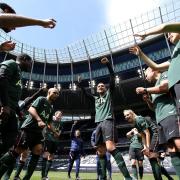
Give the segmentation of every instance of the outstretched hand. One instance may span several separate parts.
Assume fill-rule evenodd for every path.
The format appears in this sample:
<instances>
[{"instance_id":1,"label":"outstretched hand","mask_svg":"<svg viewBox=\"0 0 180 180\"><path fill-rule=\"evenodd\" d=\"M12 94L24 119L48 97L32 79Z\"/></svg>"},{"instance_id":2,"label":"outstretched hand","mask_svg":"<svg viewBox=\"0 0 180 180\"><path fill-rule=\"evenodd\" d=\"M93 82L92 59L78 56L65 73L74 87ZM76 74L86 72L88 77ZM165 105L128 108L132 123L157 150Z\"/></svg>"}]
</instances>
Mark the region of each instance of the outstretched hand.
<instances>
[{"instance_id":1,"label":"outstretched hand","mask_svg":"<svg viewBox=\"0 0 180 180\"><path fill-rule=\"evenodd\" d=\"M130 53L138 56L141 55L142 51L139 46L135 45L137 46L134 46L130 48L129 47L129 51Z\"/></svg>"},{"instance_id":2,"label":"outstretched hand","mask_svg":"<svg viewBox=\"0 0 180 180\"><path fill-rule=\"evenodd\" d=\"M107 57L103 57L101 60L102 65L103 64L105 64L109 63L109 61Z\"/></svg>"},{"instance_id":3,"label":"outstretched hand","mask_svg":"<svg viewBox=\"0 0 180 180\"><path fill-rule=\"evenodd\" d=\"M15 45L17 44L11 41L7 41L3 42L0 46L0 51L11 51L15 49Z\"/></svg>"},{"instance_id":4,"label":"outstretched hand","mask_svg":"<svg viewBox=\"0 0 180 180\"><path fill-rule=\"evenodd\" d=\"M148 36L145 34L134 34L135 37L140 37L141 40L143 40Z\"/></svg>"},{"instance_id":5,"label":"outstretched hand","mask_svg":"<svg viewBox=\"0 0 180 180\"><path fill-rule=\"evenodd\" d=\"M41 25L45 28L51 28L51 29L55 27L56 25L56 20L52 19L46 19L44 20L43 21L43 25Z\"/></svg>"}]
</instances>

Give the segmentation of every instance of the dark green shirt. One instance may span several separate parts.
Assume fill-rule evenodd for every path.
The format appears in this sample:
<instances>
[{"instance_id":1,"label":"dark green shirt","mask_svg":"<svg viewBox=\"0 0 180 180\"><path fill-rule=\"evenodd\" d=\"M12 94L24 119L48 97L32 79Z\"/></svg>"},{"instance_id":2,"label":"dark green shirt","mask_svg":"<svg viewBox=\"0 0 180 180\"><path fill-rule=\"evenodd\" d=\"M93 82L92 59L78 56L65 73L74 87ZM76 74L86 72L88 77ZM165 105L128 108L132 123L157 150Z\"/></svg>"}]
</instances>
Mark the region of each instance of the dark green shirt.
<instances>
[{"instance_id":1,"label":"dark green shirt","mask_svg":"<svg viewBox=\"0 0 180 180\"><path fill-rule=\"evenodd\" d=\"M59 142L59 138L54 136L53 132L49 129L46 127L45 132L45 139L49 141L58 142ZM51 124L55 131L58 133L62 131L62 124L64 124L60 121L58 121L52 120Z\"/></svg>"},{"instance_id":2,"label":"dark green shirt","mask_svg":"<svg viewBox=\"0 0 180 180\"><path fill-rule=\"evenodd\" d=\"M8 60L3 62L2 62L0 66L1 66L1 69L4 69L5 76L7 77L8 81L8 90L7 88L8 94L8 106L14 110L18 107L18 102L21 96L21 89L22 85L21 80L21 71L19 65L13 60Z\"/></svg>"},{"instance_id":3,"label":"dark green shirt","mask_svg":"<svg viewBox=\"0 0 180 180\"><path fill-rule=\"evenodd\" d=\"M53 109L51 105L50 103L49 105L49 103L45 97L39 96L41 97L39 97L33 102L31 106L35 108L38 114L42 120L45 124L49 124L52 120L53 113ZM22 125L21 128L22 129L27 129L28 131L41 132L42 130L43 129L39 127L38 124L37 120L35 119L29 114L29 115Z\"/></svg>"},{"instance_id":4,"label":"dark green shirt","mask_svg":"<svg viewBox=\"0 0 180 180\"><path fill-rule=\"evenodd\" d=\"M102 96L94 96L95 100L95 110L96 108L95 122L99 122L103 121L107 119L111 119L113 118L112 111L112 105L111 101L110 90L107 90L105 94Z\"/></svg>"},{"instance_id":5,"label":"dark green shirt","mask_svg":"<svg viewBox=\"0 0 180 180\"><path fill-rule=\"evenodd\" d=\"M101 122L108 119L112 119L113 117L113 102L114 94L115 84L114 80L115 76L114 77L114 72L110 63L107 63L106 66L107 66L110 73L110 79L109 88L105 93L103 96L94 96L91 94L87 93L83 87L82 87L80 82L78 85L82 90L85 95L94 102L95 102L95 111L96 113L95 118L95 122Z\"/></svg>"},{"instance_id":6,"label":"dark green shirt","mask_svg":"<svg viewBox=\"0 0 180 180\"><path fill-rule=\"evenodd\" d=\"M146 118L141 116L137 116L135 119L135 127L138 131L139 133L144 132L147 128L149 131L151 136L154 134L152 133L157 133L157 126L153 121L149 120Z\"/></svg>"},{"instance_id":7,"label":"dark green shirt","mask_svg":"<svg viewBox=\"0 0 180 180\"><path fill-rule=\"evenodd\" d=\"M175 101L173 99L170 95L169 93L164 93L162 94L152 94L151 97L152 95L152 100L154 107L156 116L156 120L157 124L167 117L173 115L177 114L176 111ZM164 72L160 75L160 77L157 81L155 85L155 86L159 86L160 84L163 80L167 80L168 76L167 78L167 72L168 71Z\"/></svg>"},{"instance_id":8,"label":"dark green shirt","mask_svg":"<svg viewBox=\"0 0 180 180\"><path fill-rule=\"evenodd\" d=\"M133 135L130 139L130 148L134 148L143 149L142 138L137 135Z\"/></svg>"},{"instance_id":9,"label":"dark green shirt","mask_svg":"<svg viewBox=\"0 0 180 180\"><path fill-rule=\"evenodd\" d=\"M168 75L169 85L169 89L173 87L171 86L174 86L179 80L180 82L180 42L179 40L175 47L172 55L172 59L168 70Z\"/></svg>"}]
</instances>

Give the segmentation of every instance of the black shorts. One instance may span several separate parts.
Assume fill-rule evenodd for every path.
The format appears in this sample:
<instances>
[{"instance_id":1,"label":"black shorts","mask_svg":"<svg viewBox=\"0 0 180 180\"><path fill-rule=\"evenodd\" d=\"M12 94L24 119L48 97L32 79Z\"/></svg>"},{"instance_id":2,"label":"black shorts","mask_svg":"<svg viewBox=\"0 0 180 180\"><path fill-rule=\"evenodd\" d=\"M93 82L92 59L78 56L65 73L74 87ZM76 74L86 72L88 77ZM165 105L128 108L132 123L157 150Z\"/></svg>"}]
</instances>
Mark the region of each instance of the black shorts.
<instances>
[{"instance_id":1,"label":"black shorts","mask_svg":"<svg viewBox=\"0 0 180 180\"><path fill-rule=\"evenodd\" d=\"M16 115L14 111L12 111L8 119L4 120L0 120L1 121L0 124L0 131L2 139L2 148L0 150L0 154L3 153L7 152L14 144L15 143L18 132L17 123L17 119Z\"/></svg>"},{"instance_id":2,"label":"black shorts","mask_svg":"<svg viewBox=\"0 0 180 180\"><path fill-rule=\"evenodd\" d=\"M108 119L110 120L105 120L99 123L97 127L96 126L95 142L95 146L102 144L109 140L116 142L118 141L117 134L117 130L115 126L114 121L113 119Z\"/></svg>"},{"instance_id":3,"label":"black shorts","mask_svg":"<svg viewBox=\"0 0 180 180\"><path fill-rule=\"evenodd\" d=\"M58 143L53 141L45 140L44 145L44 149L43 147L44 151L45 152L49 152L50 154L54 154L56 152L58 145Z\"/></svg>"},{"instance_id":4,"label":"black shorts","mask_svg":"<svg viewBox=\"0 0 180 180\"><path fill-rule=\"evenodd\" d=\"M129 153L130 159L134 159L139 161L143 161L144 159L144 154L142 153L142 149L136 148L132 148L130 146L129 150Z\"/></svg>"},{"instance_id":5,"label":"black shorts","mask_svg":"<svg viewBox=\"0 0 180 180\"><path fill-rule=\"evenodd\" d=\"M25 130L21 130L18 135L16 140L15 147L20 147L26 149L30 148L28 149L32 150L33 147L38 144L42 144L44 139L41 132L30 132Z\"/></svg>"},{"instance_id":6,"label":"black shorts","mask_svg":"<svg viewBox=\"0 0 180 180\"><path fill-rule=\"evenodd\" d=\"M174 138L180 137L180 130L179 132L180 124L178 123L178 119L177 115L171 115L173 116L169 116L163 120L158 124L159 141L159 144L165 144L170 140Z\"/></svg>"},{"instance_id":7,"label":"black shorts","mask_svg":"<svg viewBox=\"0 0 180 180\"><path fill-rule=\"evenodd\" d=\"M16 116L16 114L13 110L10 114L11 115L7 118L9 119L3 120L1 122L0 131L5 134L8 134L10 132L18 132L18 120Z\"/></svg>"}]
</instances>

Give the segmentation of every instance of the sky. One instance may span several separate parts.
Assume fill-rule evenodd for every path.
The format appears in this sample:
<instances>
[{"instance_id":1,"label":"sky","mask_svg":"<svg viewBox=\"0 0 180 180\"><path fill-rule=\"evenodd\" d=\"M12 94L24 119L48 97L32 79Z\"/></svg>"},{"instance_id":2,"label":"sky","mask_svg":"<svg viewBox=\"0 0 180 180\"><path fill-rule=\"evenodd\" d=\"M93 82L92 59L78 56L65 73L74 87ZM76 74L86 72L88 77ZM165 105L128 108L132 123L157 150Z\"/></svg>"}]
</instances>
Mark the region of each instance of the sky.
<instances>
[{"instance_id":1,"label":"sky","mask_svg":"<svg viewBox=\"0 0 180 180\"><path fill-rule=\"evenodd\" d=\"M41 19L54 18L57 22L57 26L53 29L48 29L36 26L30 27L17 28L16 30L9 33L12 37L19 41L38 48L52 49L59 48L63 48L73 43L89 36L97 33L112 25L115 25L129 19L129 18L140 15L142 13L148 11L161 5L171 1L171 0L109 0L44 0L8 0L0 2L5 2L10 5L15 9L17 14L34 18Z\"/></svg>"}]
</instances>

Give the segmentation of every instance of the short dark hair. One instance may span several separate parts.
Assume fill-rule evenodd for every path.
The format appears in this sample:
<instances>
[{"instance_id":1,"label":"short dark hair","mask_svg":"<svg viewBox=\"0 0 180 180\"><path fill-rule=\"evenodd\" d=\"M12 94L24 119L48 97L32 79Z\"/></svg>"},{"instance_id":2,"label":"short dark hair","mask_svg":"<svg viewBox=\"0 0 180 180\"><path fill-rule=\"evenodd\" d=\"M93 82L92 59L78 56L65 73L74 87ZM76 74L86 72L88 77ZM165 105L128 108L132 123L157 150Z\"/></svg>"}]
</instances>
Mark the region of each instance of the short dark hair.
<instances>
[{"instance_id":1,"label":"short dark hair","mask_svg":"<svg viewBox=\"0 0 180 180\"><path fill-rule=\"evenodd\" d=\"M8 4L4 3L0 3L0 8L3 12L4 11L7 9L9 12L7 13L11 13L16 14L15 10L10 6ZM7 28L2 27L1 29L5 32L7 33L11 31Z\"/></svg>"},{"instance_id":2,"label":"short dark hair","mask_svg":"<svg viewBox=\"0 0 180 180\"><path fill-rule=\"evenodd\" d=\"M16 14L15 10L10 6L8 4L4 3L0 3L0 10L1 8L4 12L5 9L8 9L9 13L11 13Z\"/></svg>"},{"instance_id":3,"label":"short dark hair","mask_svg":"<svg viewBox=\"0 0 180 180\"><path fill-rule=\"evenodd\" d=\"M25 60L32 61L31 55L30 57L28 54L24 53L20 54L19 54L16 59L17 61L21 61Z\"/></svg>"}]
</instances>

